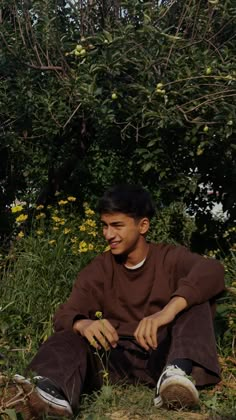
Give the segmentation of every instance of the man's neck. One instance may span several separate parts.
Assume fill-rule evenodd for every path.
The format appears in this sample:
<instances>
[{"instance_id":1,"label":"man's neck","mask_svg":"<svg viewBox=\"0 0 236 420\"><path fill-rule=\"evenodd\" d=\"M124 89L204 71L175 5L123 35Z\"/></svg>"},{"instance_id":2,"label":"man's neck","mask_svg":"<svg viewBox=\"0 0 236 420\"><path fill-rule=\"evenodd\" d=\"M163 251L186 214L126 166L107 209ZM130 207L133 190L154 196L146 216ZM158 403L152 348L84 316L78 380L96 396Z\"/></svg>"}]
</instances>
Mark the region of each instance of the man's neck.
<instances>
[{"instance_id":1,"label":"man's neck","mask_svg":"<svg viewBox=\"0 0 236 420\"><path fill-rule=\"evenodd\" d=\"M125 263L125 267L131 270L134 270L138 268L142 267L142 266L144 263L146 259L146 256L141 262L133 266L130 266L126 264Z\"/></svg>"},{"instance_id":2,"label":"man's neck","mask_svg":"<svg viewBox=\"0 0 236 420\"><path fill-rule=\"evenodd\" d=\"M149 244L145 241L143 244L143 246L139 249L128 255L125 261L124 262L125 267L130 268L134 267L143 262L144 262L147 256L149 248Z\"/></svg>"}]
</instances>

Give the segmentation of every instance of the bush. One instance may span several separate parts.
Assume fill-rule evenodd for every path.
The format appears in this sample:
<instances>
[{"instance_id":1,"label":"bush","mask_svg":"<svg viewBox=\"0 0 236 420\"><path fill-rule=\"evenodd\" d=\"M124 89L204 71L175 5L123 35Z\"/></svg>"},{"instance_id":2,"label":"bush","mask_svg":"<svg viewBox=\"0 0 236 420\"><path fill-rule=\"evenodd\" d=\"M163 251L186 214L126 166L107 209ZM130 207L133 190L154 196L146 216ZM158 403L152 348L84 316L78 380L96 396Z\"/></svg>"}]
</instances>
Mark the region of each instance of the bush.
<instances>
[{"instance_id":1,"label":"bush","mask_svg":"<svg viewBox=\"0 0 236 420\"><path fill-rule=\"evenodd\" d=\"M26 223L27 217L26 206L18 208L16 220L18 225L16 229L16 236L9 254L2 264L2 275L0 305L1 309L1 320L0 329L2 338L0 342L8 352L13 348L21 348L26 354L43 341L52 333L52 317L58 305L66 299L70 292L75 279L78 273L98 252L102 252L105 248L105 244L98 234L98 224L93 210L85 203L83 216L73 212L72 197L65 199L59 199L56 207L44 209L41 205L35 209L30 233L26 235L26 225L21 223Z\"/></svg>"}]
</instances>

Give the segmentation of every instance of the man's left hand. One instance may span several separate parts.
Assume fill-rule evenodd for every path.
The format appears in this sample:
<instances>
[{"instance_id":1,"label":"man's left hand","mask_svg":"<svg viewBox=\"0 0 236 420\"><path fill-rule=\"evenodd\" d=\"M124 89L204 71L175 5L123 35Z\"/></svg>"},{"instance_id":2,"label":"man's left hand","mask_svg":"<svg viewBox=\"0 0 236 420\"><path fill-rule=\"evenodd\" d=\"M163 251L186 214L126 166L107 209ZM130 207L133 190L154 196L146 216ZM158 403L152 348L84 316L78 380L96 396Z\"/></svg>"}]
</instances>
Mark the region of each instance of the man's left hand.
<instances>
[{"instance_id":1,"label":"man's left hand","mask_svg":"<svg viewBox=\"0 0 236 420\"><path fill-rule=\"evenodd\" d=\"M158 345L158 341L157 334L160 327L168 324L174 320L177 314L187 307L187 303L185 299L181 297L177 296L170 300L170 301L162 310L142 319L134 333L134 336L137 341L145 350L156 349Z\"/></svg>"}]
</instances>

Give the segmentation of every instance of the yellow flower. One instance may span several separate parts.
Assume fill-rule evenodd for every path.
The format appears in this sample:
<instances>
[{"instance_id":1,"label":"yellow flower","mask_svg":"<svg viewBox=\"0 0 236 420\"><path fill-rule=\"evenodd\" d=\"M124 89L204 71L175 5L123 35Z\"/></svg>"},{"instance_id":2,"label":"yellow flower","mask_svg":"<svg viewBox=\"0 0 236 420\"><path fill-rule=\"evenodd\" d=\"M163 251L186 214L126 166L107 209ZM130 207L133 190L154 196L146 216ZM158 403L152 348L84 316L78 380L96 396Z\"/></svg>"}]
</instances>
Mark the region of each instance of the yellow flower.
<instances>
[{"instance_id":1,"label":"yellow flower","mask_svg":"<svg viewBox=\"0 0 236 420\"><path fill-rule=\"evenodd\" d=\"M95 213L92 209L88 208L85 210L85 213L87 216L92 215L96 214Z\"/></svg>"},{"instance_id":2,"label":"yellow flower","mask_svg":"<svg viewBox=\"0 0 236 420\"><path fill-rule=\"evenodd\" d=\"M42 219L46 217L46 214L45 213L41 213L37 215L36 216L36 220L38 220Z\"/></svg>"},{"instance_id":3,"label":"yellow flower","mask_svg":"<svg viewBox=\"0 0 236 420\"><path fill-rule=\"evenodd\" d=\"M88 251L88 247L86 242L85 241L81 241L79 244L79 250L82 254L82 252L86 252Z\"/></svg>"},{"instance_id":4,"label":"yellow flower","mask_svg":"<svg viewBox=\"0 0 236 420\"><path fill-rule=\"evenodd\" d=\"M110 250L110 245L106 246L106 248L104 250L104 252L106 252Z\"/></svg>"},{"instance_id":5,"label":"yellow flower","mask_svg":"<svg viewBox=\"0 0 236 420\"><path fill-rule=\"evenodd\" d=\"M55 231L59 230L59 227L55 226L54 228L53 226L53 231Z\"/></svg>"},{"instance_id":6,"label":"yellow flower","mask_svg":"<svg viewBox=\"0 0 236 420\"><path fill-rule=\"evenodd\" d=\"M67 228L64 229L64 234L67 234L71 232L71 229Z\"/></svg>"},{"instance_id":7,"label":"yellow flower","mask_svg":"<svg viewBox=\"0 0 236 420\"><path fill-rule=\"evenodd\" d=\"M59 190L58 192L57 190L55 193L55 196L59 196L60 194Z\"/></svg>"},{"instance_id":8,"label":"yellow flower","mask_svg":"<svg viewBox=\"0 0 236 420\"><path fill-rule=\"evenodd\" d=\"M71 242L74 243L78 242L77 241L77 237L73 237L72 239L71 237Z\"/></svg>"},{"instance_id":9,"label":"yellow flower","mask_svg":"<svg viewBox=\"0 0 236 420\"><path fill-rule=\"evenodd\" d=\"M88 248L90 251L94 249L94 245L92 244L90 244L89 243Z\"/></svg>"},{"instance_id":10,"label":"yellow flower","mask_svg":"<svg viewBox=\"0 0 236 420\"><path fill-rule=\"evenodd\" d=\"M61 206L63 206L67 204L69 202L66 200L61 200L57 203Z\"/></svg>"},{"instance_id":11,"label":"yellow flower","mask_svg":"<svg viewBox=\"0 0 236 420\"><path fill-rule=\"evenodd\" d=\"M94 236L94 237L98 234L94 231L90 231L92 232L88 232L88 234Z\"/></svg>"},{"instance_id":12,"label":"yellow flower","mask_svg":"<svg viewBox=\"0 0 236 420\"><path fill-rule=\"evenodd\" d=\"M76 197L72 196L68 196L67 199L68 201L72 202L76 201Z\"/></svg>"},{"instance_id":13,"label":"yellow flower","mask_svg":"<svg viewBox=\"0 0 236 420\"><path fill-rule=\"evenodd\" d=\"M17 205L13 207L12 206L11 211L12 213L16 213L22 211L23 210L23 206L21 205Z\"/></svg>"},{"instance_id":14,"label":"yellow flower","mask_svg":"<svg viewBox=\"0 0 236 420\"><path fill-rule=\"evenodd\" d=\"M102 313L101 311L96 311L95 316L96 318L101 319L103 314Z\"/></svg>"},{"instance_id":15,"label":"yellow flower","mask_svg":"<svg viewBox=\"0 0 236 420\"><path fill-rule=\"evenodd\" d=\"M57 216L52 216L53 221L57 223L60 223L62 219Z\"/></svg>"},{"instance_id":16,"label":"yellow flower","mask_svg":"<svg viewBox=\"0 0 236 420\"><path fill-rule=\"evenodd\" d=\"M56 244L56 240L54 238L52 241L51 239L48 243L51 245L52 245Z\"/></svg>"},{"instance_id":17,"label":"yellow flower","mask_svg":"<svg viewBox=\"0 0 236 420\"><path fill-rule=\"evenodd\" d=\"M44 205L38 205L36 208L36 210L42 210L44 207Z\"/></svg>"},{"instance_id":18,"label":"yellow flower","mask_svg":"<svg viewBox=\"0 0 236 420\"><path fill-rule=\"evenodd\" d=\"M86 229L87 228L83 225L81 225L79 229L81 230L79 231L85 231Z\"/></svg>"},{"instance_id":19,"label":"yellow flower","mask_svg":"<svg viewBox=\"0 0 236 420\"><path fill-rule=\"evenodd\" d=\"M23 238L24 236L24 232L22 231L20 231L17 236L19 237L17 238Z\"/></svg>"},{"instance_id":20,"label":"yellow flower","mask_svg":"<svg viewBox=\"0 0 236 420\"><path fill-rule=\"evenodd\" d=\"M87 219L85 222L85 224L91 227L96 227L96 222L95 221L91 219Z\"/></svg>"},{"instance_id":21,"label":"yellow flower","mask_svg":"<svg viewBox=\"0 0 236 420\"><path fill-rule=\"evenodd\" d=\"M16 222L20 223L26 221L28 217L28 215L22 214L16 218Z\"/></svg>"},{"instance_id":22,"label":"yellow flower","mask_svg":"<svg viewBox=\"0 0 236 420\"><path fill-rule=\"evenodd\" d=\"M43 235L43 231L39 229L40 230L36 230L36 234L40 236Z\"/></svg>"}]
</instances>

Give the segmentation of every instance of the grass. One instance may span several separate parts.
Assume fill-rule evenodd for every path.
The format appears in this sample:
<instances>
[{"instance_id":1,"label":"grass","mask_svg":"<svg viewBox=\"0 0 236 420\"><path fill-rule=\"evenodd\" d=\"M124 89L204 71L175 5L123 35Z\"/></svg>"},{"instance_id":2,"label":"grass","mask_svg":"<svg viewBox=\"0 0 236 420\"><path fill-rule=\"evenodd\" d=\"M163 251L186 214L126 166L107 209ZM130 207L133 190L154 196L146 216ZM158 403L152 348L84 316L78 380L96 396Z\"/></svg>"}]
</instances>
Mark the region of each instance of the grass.
<instances>
[{"instance_id":1,"label":"grass","mask_svg":"<svg viewBox=\"0 0 236 420\"><path fill-rule=\"evenodd\" d=\"M181 410L177 411L162 409L156 409L153 404L153 400L154 390L142 385L109 385L101 390L90 395L83 395L81 403L81 409L79 415L75 416L74 420L129 420L141 419L150 420L157 420L161 419L172 420L191 419L196 420L200 419L217 420L231 420L236 419L236 359L232 356L219 356L222 373L222 380L218 385L200 391L200 406L193 410ZM22 360L24 365L30 357L29 348L21 349L11 349L10 353L16 363L13 370L8 370L11 374L15 371L22 372ZM0 415L0 419L18 420L22 417L10 417L15 415L14 410L8 414ZM45 417L45 419L50 419L50 417ZM219 351L222 351L222 347Z\"/></svg>"},{"instance_id":2,"label":"grass","mask_svg":"<svg viewBox=\"0 0 236 420\"><path fill-rule=\"evenodd\" d=\"M209 415L213 419L219 417L231 419L236 416L236 409L235 405L236 393L235 382L236 376L231 376L231 388L228 387L222 390L223 385L220 385L216 388L206 391L200 393L201 404L200 408L190 411L181 410L177 411L161 409L158 409L153 406L153 390L143 386L131 386L123 387L116 386L112 388L112 397L110 401L106 401L101 394L95 399L87 398L82 405L81 413L76 419L90 420L115 419L120 419L124 420L129 419L171 419L177 420L184 419L209 419ZM227 401L222 405L222 400L223 392L227 397Z\"/></svg>"},{"instance_id":3,"label":"grass","mask_svg":"<svg viewBox=\"0 0 236 420\"><path fill-rule=\"evenodd\" d=\"M141 385L137 386L110 386L110 393L101 391L88 396L84 396L82 401L80 414L73 419L78 420L134 420L134 419L160 420L164 419L169 420L193 419L194 420L202 419L215 420L232 420L236 418L236 411L235 402L236 398L235 389L235 377L231 376L231 380L225 386L224 381L213 389L202 391L200 394L201 406L193 410L180 410L176 411L164 409L158 409L153 406L153 390ZM11 420L15 418L10 416L14 414L10 409L9 412L4 414L0 418ZM50 417L45 417L45 419L50 419ZM224 397L224 403L221 402ZM17 419L21 419L18 415Z\"/></svg>"}]
</instances>

